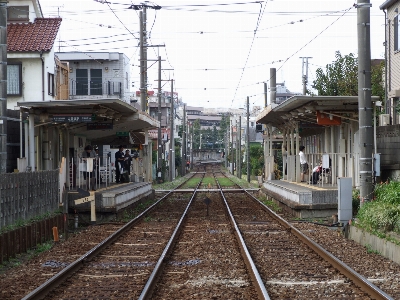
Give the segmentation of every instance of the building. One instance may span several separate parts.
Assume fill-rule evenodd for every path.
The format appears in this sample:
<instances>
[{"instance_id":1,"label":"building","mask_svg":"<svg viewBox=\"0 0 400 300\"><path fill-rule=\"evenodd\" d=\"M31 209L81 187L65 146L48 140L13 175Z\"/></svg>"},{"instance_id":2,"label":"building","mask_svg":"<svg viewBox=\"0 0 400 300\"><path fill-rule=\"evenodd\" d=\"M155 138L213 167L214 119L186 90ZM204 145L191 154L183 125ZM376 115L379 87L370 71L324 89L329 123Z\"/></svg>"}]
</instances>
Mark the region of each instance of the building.
<instances>
[{"instance_id":1,"label":"building","mask_svg":"<svg viewBox=\"0 0 400 300\"><path fill-rule=\"evenodd\" d=\"M399 12L400 0L388 0L379 6L385 13L385 35L386 39L385 46L385 54L386 58L385 69L386 67L385 76L387 100L384 106L383 113L379 117L379 126L377 129L377 134L376 139L378 151L381 155L381 177L384 181L388 178L398 178L400 175L400 159L398 155L400 139L400 116L398 112L400 92L400 63L399 18Z\"/></svg>"},{"instance_id":2,"label":"building","mask_svg":"<svg viewBox=\"0 0 400 300\"><path fill-rule=\"evenodd\" d=\"M7 20L7 109L13 109L17 106L17 102L30 101L47 101L55 99L55 78L56 66L54 56L54 42L62 20L59 18L43 18L43 16L38 1L18 1L14 0L9 2Z\"/></svg>"},{"instance_id":3,"label":"building","mask_svg":"<svg viewBox=\"0 0 400 300\"><path fill-rule=\"evenodd\" d=\"M62 63L68 66L69 78L68 99L72 100L77 99L99 99L118 98L125 102L130 102L131 97L130 88L130 60L124 53L108 52L56 52L55 55Z\"/></svg>"}]
</instances>

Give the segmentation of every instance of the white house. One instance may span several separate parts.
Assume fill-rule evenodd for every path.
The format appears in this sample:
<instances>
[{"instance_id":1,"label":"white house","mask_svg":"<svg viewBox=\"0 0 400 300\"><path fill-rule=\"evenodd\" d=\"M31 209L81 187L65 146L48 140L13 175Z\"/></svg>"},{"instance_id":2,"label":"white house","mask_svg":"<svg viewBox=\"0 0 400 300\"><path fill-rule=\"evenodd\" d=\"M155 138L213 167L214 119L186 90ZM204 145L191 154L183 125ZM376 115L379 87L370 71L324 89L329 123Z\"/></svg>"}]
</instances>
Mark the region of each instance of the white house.
<instances>
[{"instance_id":1,"label":"white house","mask_svg":"<svg viewBox=\"0 0 400 300\"><path fill-rule=\"evenodd\" d=\"M69 84L68 99L104 99L117 97L126 102L130 102L130 60L125 54L113 52L56 52L55 54L61 62L68 63L69 75Z\"/></svg>"},{"instance_id":2,"label":"white house","mask_svg":"<svg viewBox=\"0 0 400 300\"><path fill-rule=\"evenodd\" d=\"M8 3L7 26L7 109L14 109L18 102L31 101L46 101L55 99L55 75L54 42L61 24L62 18L44 18L40 6L39 1L16 0L12 0Z\"/></svg>"}]
</instances>

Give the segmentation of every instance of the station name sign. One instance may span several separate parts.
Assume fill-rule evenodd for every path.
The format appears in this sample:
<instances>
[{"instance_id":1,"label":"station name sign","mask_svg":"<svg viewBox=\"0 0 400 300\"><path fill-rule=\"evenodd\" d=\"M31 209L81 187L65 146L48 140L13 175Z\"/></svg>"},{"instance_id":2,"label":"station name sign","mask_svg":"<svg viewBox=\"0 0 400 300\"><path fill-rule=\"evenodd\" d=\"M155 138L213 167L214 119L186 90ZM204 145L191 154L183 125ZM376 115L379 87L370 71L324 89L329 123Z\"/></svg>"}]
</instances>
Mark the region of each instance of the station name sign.
<instances>
[{"instance_id":1,"label":"station name sign","mask_svg":"<svg viewBox=\"0 0 400 300\"><path fill-rule=\"evenodd\" d=\"M93 117L92 114L55 114L57 115L53 115L53 122L62 123L88 123L93 121Z\"/></svg>"}]
</instances>

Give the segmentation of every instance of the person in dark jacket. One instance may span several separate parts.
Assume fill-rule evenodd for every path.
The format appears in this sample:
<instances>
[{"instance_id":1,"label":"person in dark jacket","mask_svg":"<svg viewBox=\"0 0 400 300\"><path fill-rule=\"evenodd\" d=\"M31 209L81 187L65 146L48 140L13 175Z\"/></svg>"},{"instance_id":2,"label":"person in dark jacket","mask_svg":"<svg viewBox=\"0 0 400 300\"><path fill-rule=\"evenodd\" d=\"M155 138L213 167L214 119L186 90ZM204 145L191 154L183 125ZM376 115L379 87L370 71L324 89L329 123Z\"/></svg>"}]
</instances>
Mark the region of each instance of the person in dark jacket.
<instances>
[{"instance_id":1,"label":"person in dark jacket","mask_svg":"<svg viewBox=\"0 0 400 300\"><path fill-rule=\"evenodd\" d=\"M129 176L130 174L131 165L132 161L132 158L130 154L130 150L126 150L125 153L125 166L126 170L128 173Z\"/></svg>"},{"instance_id":2,"label":"person in dark jacket","mask_svg":"<svg viewBox=\"0 0 400 300\"><path fill-rule=\"evenodd\" d=\"M123 153L124 148L121 144L119 147L119 151L115 153L115 158L116 176L116 183L120 183L121 181L121 172L124 166L124 159L125 161L124 155L124 151Z\"/></svg>"}]
</instances>

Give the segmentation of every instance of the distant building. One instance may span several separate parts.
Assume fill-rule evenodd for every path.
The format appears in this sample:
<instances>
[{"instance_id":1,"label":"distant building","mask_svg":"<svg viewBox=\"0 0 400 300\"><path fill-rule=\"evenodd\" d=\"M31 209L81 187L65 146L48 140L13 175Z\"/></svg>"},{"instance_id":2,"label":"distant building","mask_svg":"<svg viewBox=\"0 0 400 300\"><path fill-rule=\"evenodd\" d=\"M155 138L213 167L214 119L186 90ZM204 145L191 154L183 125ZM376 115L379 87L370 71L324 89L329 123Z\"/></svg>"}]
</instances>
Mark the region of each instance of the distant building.
<instances>
[{"instance_id":1,"label":"distant building","mask_svg":"<svg viewBox=\"0 0 400 300\"><path fill-rule=\"evenodd\" d=\"M301 95L301 93L297 93L291 92L290 91L285 85L285 82L281 83L277 83L276 86L276 104L279 104L283 102L291 97L298 95Z\"/></svg>"}]
</instances>

